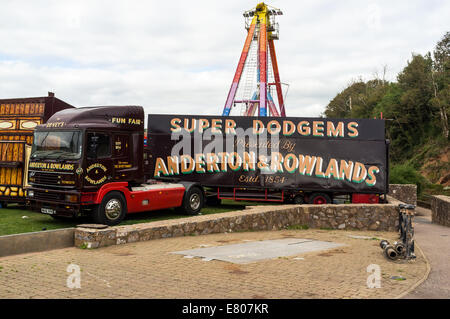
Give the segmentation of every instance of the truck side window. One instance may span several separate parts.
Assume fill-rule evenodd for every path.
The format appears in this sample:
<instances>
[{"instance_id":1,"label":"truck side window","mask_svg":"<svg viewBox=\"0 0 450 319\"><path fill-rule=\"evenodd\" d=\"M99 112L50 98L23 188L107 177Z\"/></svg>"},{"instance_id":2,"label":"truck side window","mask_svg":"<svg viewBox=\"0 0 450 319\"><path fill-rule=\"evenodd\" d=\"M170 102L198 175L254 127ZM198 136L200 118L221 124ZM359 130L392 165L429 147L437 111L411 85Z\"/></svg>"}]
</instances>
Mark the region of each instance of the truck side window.
<instances>
[{"instance_id":1,"label":"truck side window","mask_svg":"<svg viewBox=\"0 0 450 319\"><path fill-rule=\"evenodd\" d=\"M87 157L92 158L111 157L111 143L109 135L102 133L87 133Z\"/></svg>"}]
</instances>

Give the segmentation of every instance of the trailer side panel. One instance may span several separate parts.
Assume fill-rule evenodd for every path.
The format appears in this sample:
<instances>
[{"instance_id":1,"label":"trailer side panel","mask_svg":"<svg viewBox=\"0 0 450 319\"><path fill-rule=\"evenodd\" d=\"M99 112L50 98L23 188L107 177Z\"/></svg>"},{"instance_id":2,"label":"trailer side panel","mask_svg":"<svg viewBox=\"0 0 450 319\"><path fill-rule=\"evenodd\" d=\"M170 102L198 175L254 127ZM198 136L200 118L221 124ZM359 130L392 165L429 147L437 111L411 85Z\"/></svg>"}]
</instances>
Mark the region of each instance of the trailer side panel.
<instances>
[{"instance_id":1,"label":"trailer side panel","mask_svg":"<svg viewBox=\"0 0 450 319\"><path fill-rule=\"evenodd\" d=\"M198 182L204 186L225 187L246 187L336 192L382 194L386 192L388 171L384 120L358 119L290 118L220 117L206 116L165 115L148 115L148 151L151 155L146 174L154 178L173 178L188 181Z\"/></svg>"}]
</instances>

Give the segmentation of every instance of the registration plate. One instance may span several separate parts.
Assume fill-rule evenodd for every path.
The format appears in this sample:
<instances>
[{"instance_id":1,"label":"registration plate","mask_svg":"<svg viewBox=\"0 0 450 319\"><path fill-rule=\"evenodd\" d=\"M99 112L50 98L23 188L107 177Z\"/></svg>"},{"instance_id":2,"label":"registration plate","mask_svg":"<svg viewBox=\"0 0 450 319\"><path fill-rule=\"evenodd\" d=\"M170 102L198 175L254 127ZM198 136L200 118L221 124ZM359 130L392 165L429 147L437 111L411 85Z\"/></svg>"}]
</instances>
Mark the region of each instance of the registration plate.
<instances>
[{"instance_id":1,"label":"registration plate","mask_svg":"<svg viewBox=\"0 0 450 319\"><path fill-rule=\"evenodd\" d=\"M53 215L54 214L56 214L56 210L48 208L41 208L41 213Z\"/></svg>"}]
</instances>

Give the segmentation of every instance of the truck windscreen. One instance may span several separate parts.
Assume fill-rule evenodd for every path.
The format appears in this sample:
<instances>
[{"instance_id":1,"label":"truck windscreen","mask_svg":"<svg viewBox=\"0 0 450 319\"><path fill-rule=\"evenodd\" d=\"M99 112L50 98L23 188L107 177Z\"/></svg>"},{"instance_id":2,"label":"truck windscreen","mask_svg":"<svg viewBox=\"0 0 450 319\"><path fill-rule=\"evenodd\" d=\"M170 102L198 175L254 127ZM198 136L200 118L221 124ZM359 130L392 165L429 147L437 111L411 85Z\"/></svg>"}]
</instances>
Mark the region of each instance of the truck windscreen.
<instances>
[{"instance_id":1,"label":"truck windscreen","mask_svg":"<svg viewBox=\"0 0 450 319\"><path fill-rule=\"evenodd\" d=\"M32 150L31 158L51 158L74 159L78 159L81 157L82 147L82 135L80 131L36 131L34 134L34 140Z\"/></svg>"}]
</instances>

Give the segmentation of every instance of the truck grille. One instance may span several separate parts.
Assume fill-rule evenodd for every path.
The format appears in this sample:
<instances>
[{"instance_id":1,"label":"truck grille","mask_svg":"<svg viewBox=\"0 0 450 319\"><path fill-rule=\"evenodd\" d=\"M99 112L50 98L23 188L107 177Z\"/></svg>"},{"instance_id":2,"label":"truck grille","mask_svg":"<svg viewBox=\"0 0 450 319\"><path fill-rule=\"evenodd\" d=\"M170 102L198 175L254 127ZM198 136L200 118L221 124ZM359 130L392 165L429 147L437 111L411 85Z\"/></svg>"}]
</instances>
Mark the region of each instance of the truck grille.
<instances>
[{"instance_id":1,"label":"truck grille","mask_svg":"<svg viewBox=\"0 0 450 319\"><path fill-rule=\"evenodd\" d=\"M37 172L36 172L33 177L34 179L32 183L35 184L47 185L52 186L58 186L58 182L59 178L58 179L58 174L51 173Z\"/></svg>"},{"instance_id":2,"label":"truck grille","mask_svg":"<svg viewBox=\"0 0 450 319\"><path fill-rule=\"evenodd\" d=\"M64 194L63 194L52 192L35 191L34 192L34 199L39 200L40 200L59 201L64 199Z\"/></svg>"},{"instance_id":3,"label":"truck grille","mask_svg":"<svg viewBox=\"0 0 450 319\"><path fill-rule=\"evenodd\" d=\"M72 174L57 173L39 172L34 172L29 175L29 183L36 186L40 187L44 186L49 189L70 189L75 187L75 183L72 178L73 178Z\"/></svg>"}]
</instances>

